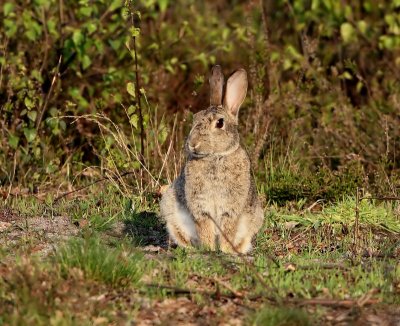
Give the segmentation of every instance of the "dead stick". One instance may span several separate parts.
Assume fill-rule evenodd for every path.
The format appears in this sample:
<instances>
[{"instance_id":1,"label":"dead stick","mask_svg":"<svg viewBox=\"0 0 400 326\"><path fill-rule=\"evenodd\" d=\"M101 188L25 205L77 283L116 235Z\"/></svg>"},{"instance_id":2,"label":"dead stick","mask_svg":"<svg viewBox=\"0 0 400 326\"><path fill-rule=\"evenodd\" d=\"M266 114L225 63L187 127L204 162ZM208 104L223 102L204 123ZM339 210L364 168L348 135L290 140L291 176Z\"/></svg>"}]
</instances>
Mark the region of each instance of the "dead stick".
<instances>
[{"instance_id":1,"label":"dead stick","mask_svg":"<svg viewBox=\"0 0 400 326\"><path fill-rule=\"evenodd\" d=\"M68 195L72 194L73 193L78 192L85 189L90 187L100 182L112 179L115 180L119 178L123 177L127 175L133 174L135 172L124 172L126 173L122 173L119 177L113 177L111 178L106 176L99 179L87 185L86 185L74 190L66 192L59 196L54 199L54 203Z\"/></svg>"},{"instance_id":2,"label":"dead stick","mask_svg":"<svg viewBox=\"0 0 400 326\"><path fill-rule=\"evenodd\" d=\"M60 65L61 67L62 59L62 55L60 55L56 69L52 79L51 85L46 97L40 110L39 116L36 122L36 131L38 131L49 102L50 97L53 91L56 81L59 77Z\"/></svg>"},{"instance_id":3,"label":"dead stick","mask_svg":"<svg viewBox=\"0 0 400 326\"><path fill-rule=\"evenodd\" d=\"M360 198L359 193L359 189L357 186L356 197L355 218L354 233L354 253L357 254L358 254L358 250L359 248L358 244L359 234L359 208Z\"/></svg>"},{"instance_id":4,"label":"dead stick","mask_svg":"<svg viewBox=\"0 0 400 326\"><path fill-rule=\"evenodd\" d=\"M375 200L392 201L397 201L399 200L400 202L400 197L389 196L383 197L364 197L360 199L360 201L365 200L369 200L373 199Z\"/></svg>"},{"instance_id":5,"label":"dead stick","mask_svg":"<svg viewBox=\"0 0 400 326\"><path fill-rule=\"evenodd\" d=\"M220 297L231 298L235 298L235 296L231 294L230 295L226 294L223 294L205 290L197 289L191 289L181 288L165 285L155 284L149 283L144 285L147 287L163 290L165 290L173 294L180 295L178 294L186 295L199 294L211 296L213 297L217 295Z\"/></svg>"},{"instance_id":6,"label":"dead stick","mask_svg":"<svg viewBox=\"0 0 400 326\"><path fill-rule=\"evenodd\" d=\"M300 301L300 300L293 301L291 302L296 303L301 306L310 305L318 305L325 306L340 307L349 308L359 306L359 302L356 300L342 300L322 299L307 299L309 300L304 300ZM362 305L370 305L378 303L382 300L379 299L369 299L362 302Z\"/></svg>"},{"instance_id":7,"label":"dead stick","mask_svg":"<svg viewBox=\"0 0 400 326\"><path fill-rule=\"evenodd\" d=\"M211 277L213 278L207 277L205 277L201 275L196 274L194 275L200 278L207 279L215 283L217 283L228 290L229 291L234 295L239 298L243 298L244 297L243 293L239 292L232 288L232 286L228 283L216 277Z\"/></svg>"}]
</instances>

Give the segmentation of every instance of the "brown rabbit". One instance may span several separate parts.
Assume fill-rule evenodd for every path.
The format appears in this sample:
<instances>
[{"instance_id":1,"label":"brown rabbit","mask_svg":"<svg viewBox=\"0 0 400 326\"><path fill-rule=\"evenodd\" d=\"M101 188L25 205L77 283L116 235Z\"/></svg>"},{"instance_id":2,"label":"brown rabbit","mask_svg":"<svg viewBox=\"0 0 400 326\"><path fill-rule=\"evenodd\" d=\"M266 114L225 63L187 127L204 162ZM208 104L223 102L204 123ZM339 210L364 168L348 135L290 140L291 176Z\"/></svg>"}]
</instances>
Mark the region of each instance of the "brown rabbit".
<instances>
[{"instance_id":1,"label":"brown rabbit","mask_svg":"<svg viewBox=\"0 0 400 326\"><path fill-rule=\"evenodd\" d=\"M219 66L214 66L210 79L210 106L194 115L193 126L186 142L187 161L180 175L164 193L160 205L161 216L165 219L170 236L179 246L202 245L214 250L218 248L225 252L236 252L245 253L251 250L251 240L260 228L263 222L263 213L251 175L249 158L246 152L240 145L238 129L238 111L245 98L248 84L246 71L240 68L230 76L227 82L224 99L223 95L224 77Z\"/></svg>"}]
</instances>

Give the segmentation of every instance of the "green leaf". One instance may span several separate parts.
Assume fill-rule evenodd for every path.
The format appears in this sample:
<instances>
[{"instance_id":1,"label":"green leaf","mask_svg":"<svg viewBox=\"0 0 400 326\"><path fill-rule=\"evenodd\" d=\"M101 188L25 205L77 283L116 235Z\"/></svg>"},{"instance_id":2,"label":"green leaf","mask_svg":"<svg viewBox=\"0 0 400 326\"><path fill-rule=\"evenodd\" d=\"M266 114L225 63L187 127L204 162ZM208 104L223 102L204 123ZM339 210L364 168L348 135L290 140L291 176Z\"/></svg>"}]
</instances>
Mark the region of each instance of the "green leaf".
<instances>
[{"instance_id":1,"label":"green leaf","mask_svg":"<svg viewBox=\"0 0 400 326\"><path fill-rule=\"evenodd\" d=\"M129 121L132 126L136 129L137 129L138 125L138 116L135 114L133 114L130 118L130 120Z\"/></svg>"},{"instance_id":2,"label":"green leaf","mask_svg":"<svg viewBox=\"0 0 400 326\"><path fill-rule=\"evenodd\" d=\"M48 111L51 117L56 117L58 114L58 109L55 107L51 107Z\"/></svg>"},{"instance_id":3,"label":"green leaf","mask_svg":"<svg viewBox=\"0 0 400 326\"><path fill-rule=\"evenodd\" d=\"M76 46L80 46L84 41L84 36L80 29L73 31L73 35L72 37L73 41Z\"/></svg>"},{"instance_id":4,"label":"green leaf","mask_svg":"<svg viewBox=\"0 0 400 326\"><path fill-rule=\"evenodd\" d=\"M347 71L343 72L339 77L341 79L352 80L353 78L351 74Z\"/></svg>"},{"instance_id":5,"label":"green leaf","mask_svg":"<svg viewBox=\"0 0 400 326\"><path fill-rule=\"evenodd\" d=\"M22 15L23 23L23 24L25 28L25 33L24 33L29 40L34 41L35 41L41 36L42 32L42 27L38 22L34 20L32 12L31 13L28 9L24 10Z\"/></svg>"},{"instance_id":6,"label":"green leaf","mask_svg":"<svg viewBox=\"0 0 400 326\"><path fill-rule=\"evenodd\" d=\"M97 25L93 22L88 22L90 23L86 24L86 28L89 34L90 34L94 33L97 29Z\"/></svg>"},{"instance_id":7,"label":"green leaf","mask_svg":"<svg viewBox=\"0 0 400 326\"><path fill-rule=\"evenodd\" d=\"M16 34L18 27L18 26L13 19L4 19L3 23L5 28L5 32L6 36L10 38L14 36Z\"/></svg>"},{"instance_id":8,"label":"green leaf","mask_svg":"<svg viewBox=\"0 0 400 326\"><path fill-rule=\"evenodd\" d=\"M123 40L119 39L115 39L117 40L110 40L108 41L110 45L115 51L119 50L123 42Z\"/></svg>"},{"instance_id":9,"label":"green leaf","mask_svg":"<svg viewBox=\"0 0 400 326\"><path fill-rule=\"evenodd\" d=\"M47 24L47 28L50 34L54 36L58 36L57 26L57 22L55 18L53 17L52 17L48 19Z\"/></svg>"},{"instance_id":10,"label":"green leaf","mask_svg":"<svg viewBox=\"0 0 400 326\"><path fill-rule=\"evenodd\" d=\"M89 56L88 55L84 55L82 58L81 63L82 63L82 67L84 70L88 68L91 64L91 60Z\"/></svg>"},{"instance_id":11,"label":"green leaf","mask_svg":"<svg viewBox=\"0 0 400 326\"><path fill-rule=\"evenodd\" d=\"M346 22L341 25L340 30L341 36L345 44L347 44L353 41L354 40L356 35L353 26L349 23Z\"/></svg>"},{"instance_id":12,"label":"green leaf","mask_svg":"<svg viewBox=\"0 0 400 326\"><path fill-rule=\"evenodd\" d=\"M27 97L25 97L24 102L25 106L29 109L31 109L35 107L35 103L31 98Z\"/></svg>"},{"instance_id":13,"label":"green leaf","mask_svg":"<svg viewBox=\"0 0 400 326\"><path fill-rule=\"evenodd\" d=\"M37 111L29 111L27 115L30 120L32 121L36 121L37 115Z\"/></svg>"},{"instance_id":14,"label":"green leaf","mask_svg":"<svg viewBox=\"0 0 400 326\"><path fill-rule=\"evenodd\" d=\"M65 121L61 120L60 119L59 124L60 128L65 131L66 129L66 125Z\"/></svg>"},{"instance_id":15,"label":"green leaf","mask_svg":"<svg viewBox=\"0 0 400 326\"><path fill-rule=\"evenodd\" d=\"M132 105L130 105L127 110L127 114L130 115L134 113L136 109L136 107Z\"/></svg>"},{"instance_id":16,"label":"green leaf","mask_svg":"<svg viewBox=\"0 0 400 326\"><path fill-rule=\"evenodd\" d=\"M357 26L360 32L365 35L366 34L368 29L368 25L366 21L365 20L361 20L357 22Z\"/></svg>"},{"instance_id":17,"label":"green leaf","mask_svg":"<svg viewBox=\"0 0 400 326\"><path fill-rule=\"evenodd\" d=\"M132 37L136 37L140 35L140 28L135 27L131 27L129 30L130 33Z\"/></svg>"},{"instance_id":18,"label":"green leaf","mask_svg":"<svg viewBox=\"0 0 400 326\"><path fill-rule=\"evenodd\" d=\"M159 8L160 6L160 11L163 12L167 9L169 1L170 0L158 0Z\"/></svg>"},{"instance_id":19,"label":"green leaf","mask_svg":"<svg viewBox=\"0 0 400 326\"><path fill-rule=\"evenodd\" d=\"M33 78L42 83L43 81L43 79L41 73L38 69L32 69L31 72L31 78Z\"/></svg>"},{"instance_id":20,"label":"green leaf","mask_svg":"<svg viewBox=\"0 0 400 326\"><path fill-rule=\"evenodd\" d=\"M52 2L51 1L45 0L36 0L34 1L36 5L41 6L42 6L48 3L48 2Z\"/></svg>"},{"instance_id":21,"label":"green leaf","mask_svg":"<svg viewBox=\"0 0 400 326\"><path fill-rule=\"evenodd\" d=\"M11 148L16 149L17 149L19 141L19 137L18 137L14 135L10 134L8 140L8 142Z\"/></svg>"},{"instance_id":22,"label":"green leaf","mask_svg":"<svg viewBox=\"0 0 400 326\"><path fill-rule=\"evenodd\" d=\"M89 7L81 7L79 10L79 12L82 16L89 17L91 16L93 10L92 7L88 6Z\"/></svg>"},{"instance_id":23,"label":"green leaf","mask_svg":"<svg viewBox=\"0 0 400 326\"><path fill-rule=\"evenodd\" d=\"M14 9L14 4L9 2L8 2L4 4L3 7L4 16L8 16Z\"/></svg>"},{"instance_id":24,"label":"green leaf","mask_svg":"<svg viewBox=\"0 0 400 326\"><path fill-rule=\"evenodd\" d=\"M136 97L135 88L135 87L134 83L130 82L127 84L127 88L126 88L128 93L134 98Z\"/></svg>"},{"instance_id":25,"label":"green leaf","mask_svg":"<svg viewBox=\"0 0 400 326\"><path fill-rule=\"evenodd\" d=\"M108 10L111 11L113 11L121 7L122 7L123 3L122 4L122 0L114 0L111 4Z\"/></svg>"},{"instance_id":26,"label":"green leaf","mask_svg":"<svg viewBox=\"0 0 400 326\"><path fill-rule=\"evenodd\" d=\"M32 142L36 137L36 130L32 128L24 128L23 131L26 138L28 142Z\"/></svg>"},{"instance_id":27,"label":"green leaf","mask_svg":"<svg viewBox=\"0 0 400 326\"><path fill-rule=\"evenodd\" d=\"M158 132L158 140L160 144L160 145L164 144L167 138L168 134L168 129L164 126L162 126Z\"/></svg>"}]
</instances>

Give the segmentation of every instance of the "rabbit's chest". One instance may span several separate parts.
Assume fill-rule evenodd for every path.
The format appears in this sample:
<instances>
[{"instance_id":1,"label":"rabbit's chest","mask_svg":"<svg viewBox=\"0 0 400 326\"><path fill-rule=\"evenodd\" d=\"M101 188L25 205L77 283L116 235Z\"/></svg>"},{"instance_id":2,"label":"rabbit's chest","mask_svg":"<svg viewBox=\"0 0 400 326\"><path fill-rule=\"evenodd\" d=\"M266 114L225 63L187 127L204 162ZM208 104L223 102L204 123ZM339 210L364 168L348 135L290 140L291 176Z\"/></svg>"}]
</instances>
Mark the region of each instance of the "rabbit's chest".
<instances>
[{"instance_id":1,"label":"rabbit's chest","mask_svg":"<svg viewBox=\"0 0 400 326\"><path fill-rule=\"evenodd\" d=\"M198 168L193 168L190 172L187 179L188 183L187 188L190 199L189 206L192 206L194 210L209 214L210 215L217 219L222 216L227 214L230 215L237 210L238 197L243 196L244 191L241 180L240 173L238 174L233 171L231 166L229 166L223 162L217 162L202 166L202 169Z\"/></svg>"}]
</instances>

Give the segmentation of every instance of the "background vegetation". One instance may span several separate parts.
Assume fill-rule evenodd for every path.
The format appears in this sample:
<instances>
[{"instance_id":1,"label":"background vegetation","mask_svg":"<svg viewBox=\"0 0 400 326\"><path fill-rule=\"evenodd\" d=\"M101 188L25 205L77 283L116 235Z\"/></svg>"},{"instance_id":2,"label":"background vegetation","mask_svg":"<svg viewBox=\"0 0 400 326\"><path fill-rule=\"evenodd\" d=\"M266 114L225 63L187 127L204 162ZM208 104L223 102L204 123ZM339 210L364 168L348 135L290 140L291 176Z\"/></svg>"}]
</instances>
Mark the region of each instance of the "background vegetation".
<instances>
[{"instance_id":1,"label":"background vegetation","mask_svg":"<svg viewBox=\"0 0 400 326\"><path fill-rule=\"evenodd\" d=\"M78 180L106 175L117 177L129 172L125 180L136 192L151 191L173 179L182 163L181 149L192 113L204 108L208 102L208 72L213 63L221 64L226 74L242 66L249 71L251 84L248 98L241 112L242 135L255 164L255 172L266 195L272 199L285 200L299 197L331 198L354 192L356 185L367 187L375 193L397 194L399 185L400 93L400 4L399 0L350 2L313 0L277 1L183 1L153 0L133 2L105 1L32 0L27 3L23 1L5 1L0 9L0 115L1 131L0 154L0 184L25 185L33 192L62 180L61 188L66 189ZM148 186L134 181L141 177Z\"/></svg>"}]
</instances>

